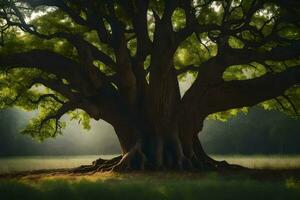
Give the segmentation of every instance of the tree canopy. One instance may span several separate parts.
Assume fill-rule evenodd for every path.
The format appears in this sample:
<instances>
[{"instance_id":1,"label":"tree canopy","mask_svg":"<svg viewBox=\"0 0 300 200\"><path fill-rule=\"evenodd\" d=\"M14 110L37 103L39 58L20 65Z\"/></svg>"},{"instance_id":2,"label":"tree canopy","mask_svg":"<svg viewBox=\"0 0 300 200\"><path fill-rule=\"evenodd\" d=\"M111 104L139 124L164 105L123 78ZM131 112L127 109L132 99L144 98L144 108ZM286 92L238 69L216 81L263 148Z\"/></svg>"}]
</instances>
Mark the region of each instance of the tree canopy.
<instances>
[{"instance_id":1,"label":"tree canopy","mask_svg":"<svg viewBox=\"0 0 300 200\"><path fill-rule=\"evenodd\" d=\"M84 112L72 111L78 108L85 109L66 101L79 93L89 96L98 89L86 83L82 84L85 79L91 79L97 87L107 84L107 87L115 87L120 91L120 83L117 83L117 74L122 72L117 67L121 61L114 49L119 45L124 45L124 51L129 51L131 59L144 60L144 73L148 75L151 58L151 49L155 49L154 33L156 24L163 22L164 18L169 18L172 26L172 34L176 42L174 60L179 79L187 73L193 73L195 77L201 75L201 66L213 61L217 57L222 54L227 57L221 63L223 69L219 69L224 81L253 79L269 74L276 74L299 65L299 5L298 1L250 0L239 0L217 1L206 0L182 1L79 1L36 0L28 1L1 0L1 32L1 107L16 106L29 110L39 108L39 116L32 120L26 131L41 137L53 136L60 131L64 124L57 120L66 112L72 113L72 118L81 120L85 128L89 128L88 117ZM278 108L294 115L299 104L299 87L293 87L283 94L279 94L270 101L266 101L261 104L266 109ZM211 116L217 119L225 119L229 115L235 115L236 109ZM82 64L89 65L88 69L83 69ZM267 90L272 90L272 86L265 85ZM35 59L25 60L29 56ZM247 93L251 93L250 84ZM42 127L38 128L42 122Z\"/></svg>"},{"instance_id":2,"label":"tree canopy","mask_svg":"<svg viewBox=\"0 0 300 200\"><path fill-rule=\"evenodd\" d=\"M247 107L259 104L266 109L278 109L296 117L300 104L300 59L300 2L295 0L103 0L99 1L81 0L0 0L1 43L0 54L0 104L1 108L15 106L30 110L38 109L39 115L31 121L23 132L38 138L55 137L66 124L60 120L64 113L81 122L85 128L89 128L89 118L102 119L113 125L120 140L126 140L124 146L132 147L139 139L132 141L127 138L148 138L151 134L166 133L176 138L172 142L181 140L184 153L188 152L184 147L191 146L194 135L201 131L204 119L208 116L222 120L235 115L239 111L247 111ZM192 84L185 93L180 94L180 80L185 78L188 73L192 76ZM126 137L123 132L131 132Z\"/></svg>"}]
</instances>

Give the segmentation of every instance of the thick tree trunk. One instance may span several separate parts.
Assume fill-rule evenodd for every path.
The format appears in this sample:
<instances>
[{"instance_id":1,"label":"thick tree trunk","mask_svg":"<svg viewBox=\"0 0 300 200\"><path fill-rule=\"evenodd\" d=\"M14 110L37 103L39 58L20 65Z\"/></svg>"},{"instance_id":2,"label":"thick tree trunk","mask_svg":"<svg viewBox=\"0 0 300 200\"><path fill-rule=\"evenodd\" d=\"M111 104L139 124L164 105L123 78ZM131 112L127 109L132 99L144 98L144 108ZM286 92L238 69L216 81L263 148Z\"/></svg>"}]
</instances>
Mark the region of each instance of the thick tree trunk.
<instances>
[{"instance_id":1,"label":"thick tree trunk","mask_svg":"<svg viewBox=\"0 0 300 200\"><path fill-rule=\"evenodd\" d=\"M111 170L115 171L146 170L197 170L195 171L209 170L226 169L230 166L225 162L219 162L212 159L205 153L197 134L180 134L178 126L169 127L169 130L172 130L172 134L165 134L149 132L148 130L141 130L141 126L137 127L136 124L119 124L115 128L115 130L122 148L122 155L110 160L99 159L93 162L93 165L87 166L82 166L73 170L73 172L86 172L107 171ZM140 134L134 133L139 129Z\"/></svg>"}]
</instances>

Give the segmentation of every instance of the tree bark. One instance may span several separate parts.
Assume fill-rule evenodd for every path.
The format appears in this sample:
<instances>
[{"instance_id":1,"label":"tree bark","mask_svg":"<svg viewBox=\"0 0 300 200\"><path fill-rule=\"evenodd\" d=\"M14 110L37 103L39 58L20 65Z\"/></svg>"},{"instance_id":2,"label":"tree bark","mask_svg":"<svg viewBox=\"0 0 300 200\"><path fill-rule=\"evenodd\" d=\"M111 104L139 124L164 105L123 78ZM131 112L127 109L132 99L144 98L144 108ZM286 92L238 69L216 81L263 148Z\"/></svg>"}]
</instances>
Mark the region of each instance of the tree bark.
<instances>
[{"instance_id":1,"label":"tree bark","mask_svg":"<svg viewBox=\"0 0 300 200\"><path fill-rule=\"evenodd\" d=\"M172 134L163 134L151 132L145 129L141 131L141 126L126 120L122 122L118 121L118 124L113 124L122 149L122 156L115 158L112 160L107 160L99 159L90 166L82 166L73 170L73 172L89 172L113 170L116 171L141 170L210 170L214 170L228 168L229 165L222 165L208 156L203 149L197 134L180 134L179 126L168 127L168 130L172 130Z\"/></svg>"}]
</instances>

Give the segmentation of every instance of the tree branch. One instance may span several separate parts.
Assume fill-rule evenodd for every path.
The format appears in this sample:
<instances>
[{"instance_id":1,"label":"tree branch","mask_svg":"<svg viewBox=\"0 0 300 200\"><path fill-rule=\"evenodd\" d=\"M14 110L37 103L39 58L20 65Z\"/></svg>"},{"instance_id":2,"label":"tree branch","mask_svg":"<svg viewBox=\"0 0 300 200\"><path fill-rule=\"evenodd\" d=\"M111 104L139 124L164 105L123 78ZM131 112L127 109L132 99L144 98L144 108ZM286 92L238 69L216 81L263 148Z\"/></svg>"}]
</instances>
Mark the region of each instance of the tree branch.
<instances>
[{"instance_id":1,"label":"tree branch","mask_svg":"<svg viewBox=\"0 0 300 200\"><path fill-rule=\"evenodd\" d=\"M99 38L103 43L110 44L111 42L111 36L106 29L105 24L104 26L103 18L99 12L94 12L95 7L98 8L100 3L100 7L106 7L102 4L106 2L104 2L82 3L77 2L79 1L70 2L78 5L76 6L82 8L82 10L77 12L72 8L65 2L61 0L27 0L26 2L34 8L40 6L53 6L57 7L63 11L70 16L73 21L78 24L81 25L89 27L89 28L97 31ZM80 14L81 11L85 13L88 19L84 19Z\"/></svg>"},{"instance_id":2,"label":"tree branch","mask_svg":"<svg viewBox=\"0 0 300 200\"><path fill-rule=\"evenodd\" d=\"M253 106L261 102L278 97L284 95L284 92L295 85L300 83L300 66L290 68L283 72L278 73L274 74L266 74L261 77L248 80L238 81L233 81L225 82L221 85L208 90L206 99L208 114L223 111L230 109L244 107L248 107Z\"/></svg>"},{"instance_id":3,"label":"tree branch","mask_svg":"<svg viewBox=\"0 0 300 200\"><path fill-rule=\"evenodd\" d=\"M19 67L26 68L36 68L44 71L50 73L57 75L59 77L67 78L71 80L71 77L75 75L79 67L77 63L59 54L45 50L32 50L32 51L4 56L0 56L0 65L2 70L10 69Z\"/></svg>"},{"instance_id":4,"label":"tree branch","mask_svg":"<svg viewBox=\"0 0 300 200\"><path fill-rule=\"evenodd\" d=\"M19 21L20 22L11 21L9 17L5 13L4 16L3 16L7 22L7 26L6 30L9 27L15 26L25 31L42 39L51 40L49 39L60 38L65 39L69 42L76 48L79 55L79 58L85 62L83 63L87 62L92 63L94 58L102 62L109 67L110 67L115 70L116 70L115 66L115 62L107 55L101 51L99 49L79 35L65 32L58 32L51 34L43 34L37 31L36 27L33 25L26 23L24 17L18 8L13 4L11 6L15 16L16 16ZM57 6L58 5L62 4L57 2L56 0L54 3L50 3L50 5L54 4L56 2ZM41 1L44 3L46 2Z\"/></svg>"},{"instance_id":5,"label":"tree branch","mask_svg":"<svg viewBox=\"0 0 300 200\"><path fill-rule=\"evenodd\" d=\"M90 95L90 93L93 93L95 88L91 88L89 84L90 76L84 68L74 61L59 54L45 50L33 50L31 51L22 53L18 53L11 55L4 56L0 56L0 69L5 70L13 68L35 68L56 75L60 79L64 78L69 82L72 87L86 95ZM102 86L106 86L108 84L104 77L99 73L95 72L93 73L101 84L98 88L102 85Z\"/></svg>"},{"instance_id":6,"label":"tree branch","mask_svg":"<svg viewBox=\"0 0 300 200\"><path fill-rule=\"evenodd\" d=\"M69 86L64 84L58 80L54 80L48 79L49 80L39 77L38 78L34 78L32 81L32 85L39 84L41 84L50 89L59 93L63 96L70 100L74 101L80 98L78 96L79 94L77 93L72 91L72 89L68 87Z\"/></svg>"},{"instance_id":7,"label":"tree branch","mask_svg":"<svg viewBox=\"0 0 300 200\"><path fill-rule=\"evenodd\" d=\"M261 52L257 50L235 49L227 49L227 50L224 54L223 58L224 64L224 68L221 70L225 70L228 67L232 65L239 65L246 64L252 62L262 62L270 60L273 61L280 61L298 58L300 55L300 43L299 41L295 41L295 42L289 45L285 46L280 46L276 47L269 51Z\"/></svg>"},{"instance_id":8,"label":"tree branch","mask_svg":"<svg viewBox=\"0 0 300 200\"><path fill-rule=\"evenodd\" d=\"M43 119L40 124L38 132L40 132L45 124L51 120L55 120L55 127L54 129L53 136L57 134L58 130L59 129L61 128L59 122L60 118L65 114L70 111L75 110L77 107L76 102L75 104L72 102L65 102L56 112L52 114L50 114Z\"/></svg>"},{"instance_id":9,"label":"tree branch","mask_svg":"<svg viewBox=\"0 0 300 200\"><path fill-rule=\"evenodd\" d=\"M176 71L177 75L180 75L185 73L189 71L199 72L197 71L199 71L199 67L192 65L188 65L190 66L186 66L181 68L177 70Z\"/></svg>"},{"instance_id":10,"label":"tree branch","mask_svg":"<svg viewBox=\"0 0 300 200\"><path fill-rule=\"evenodd\" d=\"M55 100L57 102L61 104L64 104L65 102L57 97L55 94L44 94L40 96L39 95L38 99L34 100L30 99L30 101L34 104L38 104L46 99L50 98Z\"/></svg>"}]
</instances>

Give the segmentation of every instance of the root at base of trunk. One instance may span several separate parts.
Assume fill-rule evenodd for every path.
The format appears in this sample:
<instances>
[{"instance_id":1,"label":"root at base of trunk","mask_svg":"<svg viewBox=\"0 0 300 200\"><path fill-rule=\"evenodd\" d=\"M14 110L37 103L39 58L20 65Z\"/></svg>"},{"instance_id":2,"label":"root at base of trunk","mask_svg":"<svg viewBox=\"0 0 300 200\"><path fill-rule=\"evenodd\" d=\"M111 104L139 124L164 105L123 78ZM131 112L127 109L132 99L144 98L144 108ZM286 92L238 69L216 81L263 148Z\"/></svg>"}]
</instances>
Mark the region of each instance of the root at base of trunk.
<instances>
[{"instance_id":1,"label":"root at base of trunk","mask_svg":"<svg viewBox=\"0 0 300 200\"><path fill-rule=\"evenodd\" d=\"M208 165L216 169L217 170L239 170L246 169L248 168L235 164L230 164L226 161L225 160L221 161L219 161L215 160L208 156L206 156L205 162L209 164Z\"/></svg>"},{"instance_id":2,"label":"root at base of trunk","mask_svg":"<svg viewBox=\"0 0 300 200\"><path fill-rule=\"evenodd\" d=\"M126 155L116 157L110 160L105 160L100 158L92 163L92 165L86 165L75 168L70 171L73 173L87 173L91 172L92 173L99 172L114 171L118 172L122 171L141 170L145 170L146 158L139 145L136 145L132 150L125 154Z\"/></svg>"},{"instance_id":3,"label":"root at base of trunk","mask_svg":"<svg viewBox=\"0 0 300 200\"><path fill-rule=\"evenodd\" d=\"M118 156L114 158L109 160L102 159L100 158L94 161L93 161L92 165L85 165L75 168L71 169L70 172L73 173L94 173L100 171L110 171L113 167L119 163L122 158L122 156Z\"/></svg>"},{"instance_id":4,"label":"root at base of trunk","mask_svg":"<svg viewBox=\"0 0 300 200\"><path fill-rule=\"evenodd\" d=\"M69 171L72 173L90 173L92 174L98 172L106 172L111 171L118 172L141 171L146 170L153 171L158 169L152 167L151 163L148 163L146 157L142 151L138 148L134 148L129 152L123 156L119 156L109 160L99 159L94 161L92 165L86 165L75 168ZM213 171L234 170L242 170L247 168L238 165L234 165L230 164L225 161L218 161L211 159L213 158L203 160L201 161L196 158L190 159L192 160L187 159L183 162L185 162L184 166L189 166L185 167L179 166L176 168L169 169L165 167L161 169L164 170L189 171Z\"/></svg>"}]
</instances>

